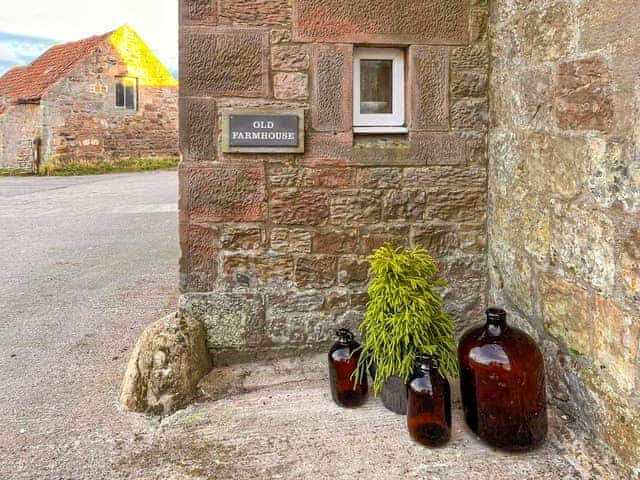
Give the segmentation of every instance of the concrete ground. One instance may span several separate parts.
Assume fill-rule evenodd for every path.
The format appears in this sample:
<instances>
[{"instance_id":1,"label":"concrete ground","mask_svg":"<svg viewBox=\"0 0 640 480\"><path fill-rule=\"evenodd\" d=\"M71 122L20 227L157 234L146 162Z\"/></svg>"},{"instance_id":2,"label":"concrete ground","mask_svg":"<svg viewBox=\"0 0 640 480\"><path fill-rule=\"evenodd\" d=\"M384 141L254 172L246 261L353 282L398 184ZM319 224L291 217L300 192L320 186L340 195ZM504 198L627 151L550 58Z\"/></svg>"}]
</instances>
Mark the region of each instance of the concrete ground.
<instances>
[{"instance_id":1,"label":"concrete ground","mask_svg":"<svg viewBox=\"0 0 640 480\"><path fill-rule=\"evenodd\" d=\"M90 479L114 478L110 473L112 461L153 427L153 423L137 416L122 416L117 409L117 396L132 346L145 326L175 309L177 298L177 267L179 252L177 236L177 172L161 172L68 178L0 177L0 389L0 479Z\"/></svg>"},{"instance_id":2,"label":"concrete ground","mask_svg":"<svg viewBox=\"0 0 640 480\"><path fill-rule=\"evenodd\" d=\"M408 437L404 417L386 411L374 397L360 410L342 410L332 403L328 390L324 355L215 370L202 383L203 401L163 421L118 411L117 396L130 351L145 325L175 309L178 249L176 217L177 177L175 171L78 178L0 178L0 308L0 480L41 479L241 480L246 479L431 479L435 480L514 479L609 479L607 460L590 450L590 442L574 433L553 411L550 439L544 447L530 454L512 455L496 452L476 440L464 427L456 400L453 439L447 447L435 450L416 446Z\"/></svg>"}]
</instances>

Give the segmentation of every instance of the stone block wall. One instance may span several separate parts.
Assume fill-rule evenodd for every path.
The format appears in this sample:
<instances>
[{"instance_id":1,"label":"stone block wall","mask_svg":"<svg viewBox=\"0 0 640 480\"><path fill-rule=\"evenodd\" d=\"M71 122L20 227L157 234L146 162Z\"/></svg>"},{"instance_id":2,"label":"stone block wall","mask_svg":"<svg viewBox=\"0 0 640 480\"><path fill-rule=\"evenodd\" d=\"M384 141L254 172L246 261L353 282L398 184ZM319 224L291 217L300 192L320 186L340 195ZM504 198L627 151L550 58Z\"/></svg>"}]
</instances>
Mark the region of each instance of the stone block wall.
<instances>
[{"instance_id":1,"label":"stone block wall","mask_svg":"<svg viewBox=\"0 0 640 480\"><path fill-rule=\"evenodd\" d=\"M43 162L71 162L112 161L125 159L178 157L178 90L176 86L146 86L142 82L138 88L138 110L127 110L115 106L115 89L116 77L128 75L127 67L119 54L108 41L104 46L74 67L73 71L42 97Z\"/></svg>"},{"instance_id":2,"label":"stone block wall","mask_svg":"<svg viewBox=\"0 0 640 480\"><path fill-rule=\"evenodd\" d=\"M35 104L29 104L15 105L7 103L4 106L0 105L0 169L16 169L28 171L32 170L37 147L33 142L42 135L40 126L41 112L39 105Z\"/></svg>"},{"instance_id":3,"label":"stone block wall","mask_svg":"<svg viewBox=\"0 0 640 480\"><path fill-rule=\"evenodd\" d=\"M447 306L461 328L481 318L486 301L486 140L488 116L487 88L489 56L487 36L488 7L484 0L439 0L424 2L397 0L268 0L246 1L182 0L180 8L180 140L182 159L180 171L181 289L181 313L202 319L208 327L210 349L218 361L253 359L322 344L333 338L336 327L356 327L365 311L369 253L386 242L426 246L433 252L451 286L446 292ZM355 135L353 131L352 83L354 46L397 46L405 49L408 134L383 136ZM259 155L221 153L220 145L220 111L231 108L305 109L305 154Z\"/></svg>"},{"instance_id":4,"label":"stone block wall","mask_svg":"<svg viewBox=\"0 0 640 480\"><path fill-rule=\"evenodd\" d=\"M493 59L491 85L492 107L490 144L489 263L492 298L513 310L517 321L536 335L544 346L552 400L570 416L604 440L631 471L640 469L640 144L640 31L637 27L640 5L636 0L585 0L545 1L495 0L492 4Z\"/></svg>"}]
</instances>

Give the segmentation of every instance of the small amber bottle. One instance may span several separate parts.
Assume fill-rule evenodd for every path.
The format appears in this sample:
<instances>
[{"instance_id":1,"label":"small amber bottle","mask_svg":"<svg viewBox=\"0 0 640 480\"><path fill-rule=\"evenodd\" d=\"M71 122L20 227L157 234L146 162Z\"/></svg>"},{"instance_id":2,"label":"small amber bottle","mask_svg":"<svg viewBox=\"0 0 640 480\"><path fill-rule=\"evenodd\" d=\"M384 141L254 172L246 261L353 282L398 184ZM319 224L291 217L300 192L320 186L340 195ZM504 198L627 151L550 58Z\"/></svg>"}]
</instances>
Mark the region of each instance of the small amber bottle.
<instances>
[{"instance_id":1,"label":"small amber bottle","mask_svg":"<svg viewBox=\"0 0 640 480\"><path fill-rule=\"evenodd\" d=\"M354 374L358 366L360 345L354 340L354 336L349 330L341 329L336 332L338 340L333 346L330 351L328 357L331 391L333 399L338 405L348 408L354 408L360 406L365 402L368 390L367 378L364 372L357 384L354 380Z\"/></svg>"},{"instance_id":2,"label":"small amber bottle","mask_svg":"<svg viewBox=\"0 0 640 480\"><path fill-rule=\"evenodd\" d=\"M437 447L445 445L451 437L451 394L449 382L438 371L438 361L434 356L425 355L416 357L416 368L407 385L408 391L408 427L411 437L420 444L431 447Z\"/></svg>"}]
</instances>

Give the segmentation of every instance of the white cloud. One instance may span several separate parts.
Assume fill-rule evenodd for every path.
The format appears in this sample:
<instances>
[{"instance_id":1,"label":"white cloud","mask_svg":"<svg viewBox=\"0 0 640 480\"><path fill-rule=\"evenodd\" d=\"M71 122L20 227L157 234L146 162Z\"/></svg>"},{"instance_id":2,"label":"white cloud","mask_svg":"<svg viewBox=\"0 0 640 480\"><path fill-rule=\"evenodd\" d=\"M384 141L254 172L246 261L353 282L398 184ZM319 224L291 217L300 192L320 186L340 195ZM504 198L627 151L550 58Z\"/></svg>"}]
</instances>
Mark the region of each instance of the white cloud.
<instances>
[{"instance_id":1,"label":"white cloud","mask_svg":"<svg viewBox=\"0 0 640 480\"><path fill-rule=\"evenodd\" d=\"M126 23L134 27L152 49L169 68L177 68L178 50L178 0L59 0L53 1L33 0L20 0L3 3L0 18L0 32L7 32L38 37L53 38L63 42L70 41L108 32Z\"/></svg>"},{"instance_id":2,"label":"white cloud","mask_svg":"<svg viewBox=\"0 0 640 480\"><path fill-rule=\"evenodd\" d=\"M11 63L20 63L22 58L18 55L7 47L7 46L0 44L0 61Z\"/></svg>"}]
</instances>

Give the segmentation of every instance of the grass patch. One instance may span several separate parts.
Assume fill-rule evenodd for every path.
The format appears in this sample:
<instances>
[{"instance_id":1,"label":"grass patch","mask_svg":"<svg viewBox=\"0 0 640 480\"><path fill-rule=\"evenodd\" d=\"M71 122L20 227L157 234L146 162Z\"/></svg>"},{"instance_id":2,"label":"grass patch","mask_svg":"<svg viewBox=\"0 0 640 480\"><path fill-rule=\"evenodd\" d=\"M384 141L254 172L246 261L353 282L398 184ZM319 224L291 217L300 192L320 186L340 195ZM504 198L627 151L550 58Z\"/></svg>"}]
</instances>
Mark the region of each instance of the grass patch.
<instances>
[{"instance_id":1,"label":"grass patch","mask_svg":"<svg viewBox=\"0 0 640 480\"><path fill-rule=\"evenodd\" d=\"M34 176L33 172L25 170L19 169L0 169L0 177L17 176Z\"/></svg>"},{"instance_id":2,"label":"grass patch","mask_svg":"<svg viewBox=\"0 0 640 480\"><path fill-rule=\"evenodd\" d=\"M40 175L45 176L68 176L91 175L99 175L113 173L135 172L157 170L171 169L177 167L179 163L179 158L161 158L157 159L136 159L115 161L111 163L105 162L66 162L64 163L52 162L42 166L40 170Z\"/></svg>"}]
</instances>

